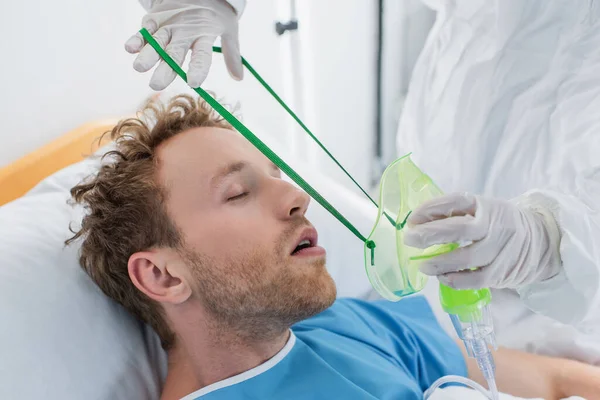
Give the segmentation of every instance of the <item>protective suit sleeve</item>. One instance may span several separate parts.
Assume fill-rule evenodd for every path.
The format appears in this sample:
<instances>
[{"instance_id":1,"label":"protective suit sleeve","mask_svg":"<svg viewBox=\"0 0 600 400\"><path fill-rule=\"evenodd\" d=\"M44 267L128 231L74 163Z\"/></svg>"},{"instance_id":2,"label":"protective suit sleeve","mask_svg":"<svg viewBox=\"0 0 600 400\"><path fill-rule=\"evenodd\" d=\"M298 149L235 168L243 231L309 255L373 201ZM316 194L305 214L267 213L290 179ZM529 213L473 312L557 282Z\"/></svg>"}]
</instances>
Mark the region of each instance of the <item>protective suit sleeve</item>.
<instances>
[{"instance_id":1,"label":"protective suit sleeve","mask_svg":"<svg viewBox=\"0 0 600 400\"><path fill-rule=\"evenodd\" d=\"M535 190L522 195L518 200L521 205L535 209L542 208L550 212L556 222L559 232L559 247L562 264L561 273L545 281L524 286L518 290L519 295L528 307L534 311L553 318L561 322L574 325L586 333L600 332L600 166L596 166L579 175L575 183L575 191L572 195L550 190Z\"/></svg>"},{"instance_id":2,"label":"protective suit sleeve","mask_svg":"<svg viewBox=\"0 0 600 400\"><path fill-rule=\"evenodd\" d=\"M246 0L224 0L234 8L239 19L240 16L241 17L246 5ZM139 0L139 1L143 8L147 11L149 11L152 7L157 1L158 0Z\"/></svg>"}]
</instances>

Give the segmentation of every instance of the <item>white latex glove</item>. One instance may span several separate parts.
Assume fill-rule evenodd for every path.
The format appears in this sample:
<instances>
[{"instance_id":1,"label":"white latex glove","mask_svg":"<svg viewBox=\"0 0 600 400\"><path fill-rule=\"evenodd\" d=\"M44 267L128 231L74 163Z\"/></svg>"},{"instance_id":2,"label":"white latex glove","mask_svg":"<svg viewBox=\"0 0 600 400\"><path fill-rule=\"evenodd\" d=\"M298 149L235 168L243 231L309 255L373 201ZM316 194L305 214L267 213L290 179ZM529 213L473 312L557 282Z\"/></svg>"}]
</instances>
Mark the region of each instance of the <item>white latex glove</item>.
<instances>
[{"instance_id":1,"label":"white latex glove","mask_svg":"<svg viewBox=\"0 0 600 400\"><path fill-rule=\"evenodd\" d=\"M428 275L437 275L441 282L451 287L459 289L474 289L487 287L500 288L518 288L528 284L539 282L555 276L561 269L559 247L560 236L558 227L550 212L538 207L496 199L464 194L451 194L434 199L413 210L408 220L408 228L404 236L404 243L410 247L425 248L435 244L456 243L465 245L453 251L424 261L420 267L422 272Z\"/></svg>"},{"instance_id":2,"label":"white latex glove","mask_svg":"<svg viewBox=\"0 0 600 400\"><path fill-rule=\"evenodd\" d=\"M222 50L226 65L231 76L237 80L241 80L243 76L238 34L238 20L235 10L224 0L156 0L142 21L142 27L147 29L174 60L181 66L188 51L192 52L187 75L189 86L194 87L200 86L207 76L212 62L212 47L217 37L221 37ZM139 53L133 64L134 69L140 72L147 72L161 59L151 46L146 44L139 31L125 43L126 50L131 53ZM175 79L176 73L162 60L150 80L150 87L155 90L163 90Z\"/></svg>"}]
</instances>

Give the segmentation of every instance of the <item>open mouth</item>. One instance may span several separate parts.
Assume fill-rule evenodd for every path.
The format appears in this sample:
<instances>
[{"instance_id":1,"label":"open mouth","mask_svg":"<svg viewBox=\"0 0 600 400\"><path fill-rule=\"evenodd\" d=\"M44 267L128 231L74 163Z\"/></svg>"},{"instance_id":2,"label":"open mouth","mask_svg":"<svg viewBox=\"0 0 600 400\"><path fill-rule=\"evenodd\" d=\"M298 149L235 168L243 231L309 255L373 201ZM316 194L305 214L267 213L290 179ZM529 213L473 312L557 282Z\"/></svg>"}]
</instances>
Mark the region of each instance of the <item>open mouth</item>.
<instances>
[{"instance_id":1,"label":"open mouth","mask_svg":"<svg viewBox=\"0 0 600 400\"><path fill-rule=\"evenodd\" d=\"M309 250L317 246L318 238L317 233L315 229L311 227L312 228L307 228L303 230L301 234L296 243L295 247L290 254L293 256L308 253L308 249Z\"/></svg>"},{"instance_id":2,"label":"open mouth","mask_svg":"<svg viewBox=\"0 0 600 400\"><path fill-rule=\"evenodd\" d=\"M300 243L294 250L291 254L294 255L303 250L309 248L314 247L314 245L307 239L305 239L300 242Z\"/></svg>"}]
</instances>

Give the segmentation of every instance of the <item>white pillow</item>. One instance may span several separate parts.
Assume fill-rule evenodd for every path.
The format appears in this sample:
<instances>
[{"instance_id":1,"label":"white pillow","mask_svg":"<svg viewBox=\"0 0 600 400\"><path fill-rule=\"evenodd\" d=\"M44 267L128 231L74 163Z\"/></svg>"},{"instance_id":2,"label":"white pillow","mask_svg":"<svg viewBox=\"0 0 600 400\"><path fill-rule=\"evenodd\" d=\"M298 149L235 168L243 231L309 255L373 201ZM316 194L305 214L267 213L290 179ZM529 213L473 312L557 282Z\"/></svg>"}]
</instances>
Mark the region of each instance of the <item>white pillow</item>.
<instances>
[{"instance_id":1,"label":"white pillow","mask_svg":"<svg viewBox=\"0 0 600 400\"><path fill-rule=\"evenodd\" d=\"M166 359L155 334L103 294L79 266L76 246L65 247L63 241L70 236L69 223L81 221L81 211L68 206L69 189L91 170L97 161L87 160L70 167L46 179L25 196L0 208L0 254L2 258L0 269L0 399L158 399L166 370Z\"/></svg>"}]
</instances>

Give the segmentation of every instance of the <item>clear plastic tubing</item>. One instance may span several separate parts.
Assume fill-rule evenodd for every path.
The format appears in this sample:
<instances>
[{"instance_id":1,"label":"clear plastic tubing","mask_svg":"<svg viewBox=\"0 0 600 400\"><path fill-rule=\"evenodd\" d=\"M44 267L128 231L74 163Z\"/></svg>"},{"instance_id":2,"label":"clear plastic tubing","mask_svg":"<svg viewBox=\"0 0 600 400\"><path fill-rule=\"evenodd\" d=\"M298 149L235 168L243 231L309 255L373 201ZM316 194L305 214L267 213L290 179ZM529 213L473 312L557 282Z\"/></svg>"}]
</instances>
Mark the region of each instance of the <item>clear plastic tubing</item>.
<instances>
[{"instance_id":1,"label":"clear plastic tubing","mask_svg":"<svg viewBox=\"0 0 600 400\"><path fill-rule=\"evenodd\" d=\"M492 319L488 301L478 304L478 307L466 308L450 308L447 303L444 304L447 311L449 311L451 320L458 335L465 345L467 356L476 360L477 364L487 383L489 390L487 390L475 382L467 378L459 376L446 376L439 379L425 392L424 397L427 400L437 388L446 383L459 383L472 388L480 392L490 400L499 400L499 395L495 380L495 365L492 353L489 347L497 349L494 332Z\"/></svg>"},{"instance_id":2,"label":"clear plastic tubing","mask_svg":"<svg viewBox=\"0 0 600 400\"><path fill-rule=\"evenodd\" d=\"M484 339L472 340L472 345L474 349L476 361L488 385L490 395L489 398L493 400L497 400L499 396L495 381L495 366L493 358L485 340Z\"/></svg>"}]
</instances>

